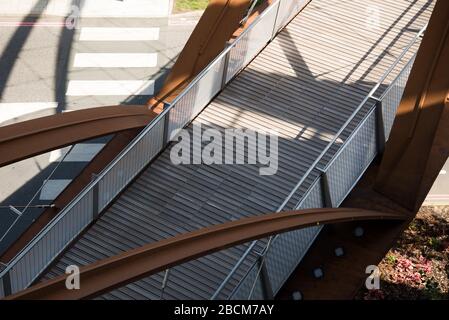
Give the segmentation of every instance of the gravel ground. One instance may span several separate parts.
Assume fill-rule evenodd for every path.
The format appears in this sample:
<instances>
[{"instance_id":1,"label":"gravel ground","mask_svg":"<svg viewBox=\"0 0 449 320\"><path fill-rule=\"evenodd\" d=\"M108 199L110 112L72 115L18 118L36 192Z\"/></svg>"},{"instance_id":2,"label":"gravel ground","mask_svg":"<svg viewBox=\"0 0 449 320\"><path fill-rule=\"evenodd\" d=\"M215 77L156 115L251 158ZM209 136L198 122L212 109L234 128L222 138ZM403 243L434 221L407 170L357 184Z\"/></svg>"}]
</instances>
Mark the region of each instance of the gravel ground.
<instances>
[{"instance_id":1,"label":"gravel ground","mask_svg":"<svg viewBox=\"0 0 449 320\"><path fill-rule=\"evenodd\" d=\"M426 206L421 208L416 217L393 248L386 255L379 265L381 275L380 290L361 290L356 298L368 300L408 300L449 299L449 206Z\"/></svg>"}]
</instances>

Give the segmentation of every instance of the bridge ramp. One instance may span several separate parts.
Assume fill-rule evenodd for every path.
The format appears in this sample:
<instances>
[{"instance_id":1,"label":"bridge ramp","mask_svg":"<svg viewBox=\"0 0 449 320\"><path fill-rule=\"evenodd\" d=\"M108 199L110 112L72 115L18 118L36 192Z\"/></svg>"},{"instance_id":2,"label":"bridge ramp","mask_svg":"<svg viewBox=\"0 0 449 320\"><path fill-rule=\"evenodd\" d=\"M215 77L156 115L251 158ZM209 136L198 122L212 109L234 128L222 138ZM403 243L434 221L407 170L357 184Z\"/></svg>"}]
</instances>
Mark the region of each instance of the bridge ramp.
<instances>
[{"instance_id":1,"label":"bridge ramp","mask_svg":"<svg viewBox=\"0 0 449 320\"><path fill-rule=\"evenodd\" d=\"M431 1L363 0L345 1L313 0L204 110L192 123L202 125L203 129L214 128L222 132L227 128L272 129L279 133L279 154L278 171L274 175L261 176L257 165L174 165L170 159L171 145L120 195L113 204L59 259L43 278L47 279L63 273L68 264L84 265L142 245L206 226L261 213L275 211L383 74L429 19L433 5ZM212 295L246 249L248 245L241 245L171 268L163 299L207 299ZM164 273L159 273L103 295L101 299L160 299ZM222 292L223 299L234 289L257 256L253 255L248 259ZM319 229L313 227L301 231L301 242L296 244L306 251ZM374 103L370 99L341 137L347 137ZM318 172L311 175L286 208L291 210L317 176ZM398 73L403 64L384 82L385 87ZM327 162L337 148L332 148L323 162ZM417 49L416 45L408 54L408 59Z\"/></svg>"}]
</instances>

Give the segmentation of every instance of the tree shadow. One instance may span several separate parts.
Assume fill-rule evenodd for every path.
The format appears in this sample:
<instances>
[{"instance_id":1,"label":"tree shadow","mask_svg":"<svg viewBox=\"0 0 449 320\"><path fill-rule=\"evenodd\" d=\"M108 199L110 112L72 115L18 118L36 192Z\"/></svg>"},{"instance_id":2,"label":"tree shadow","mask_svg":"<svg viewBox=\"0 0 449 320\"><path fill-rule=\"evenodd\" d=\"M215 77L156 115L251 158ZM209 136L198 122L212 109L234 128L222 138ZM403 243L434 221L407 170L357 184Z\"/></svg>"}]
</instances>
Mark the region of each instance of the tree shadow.
<instances>
[{"instance_id":1,"label":"tree shadow","mask_svg":"<svg viewBox=\"0 0 449 320\"><path fill-rule=\"evenodd\" d=\"M76 24L77 20L75 20L75 25L71 28L64 26L59 37L56 61L55 76L55 101L58 103L57 112L60 113L66 110L66 97L70 56L72 49L76 32ZM71 7L77 7L80 13L86 0L72 0ZM65 22L70 16L70 14L64 18ZM80 17L73 17L76 19L80 19Z\"/></svg>"},{"instance_id":2,"label":"tree shadow","mask_svg":"<svg viewBox=\"0 0 449 320\"><path fill-rule=\"evenodd\" d=\"M5 89L10 75L13 69L15 62L18 58L21 51L32 31L34 27L18 27L8 42L4 50L0 56L0 99L2 96L2 94ZM28 15L23 18L22 23L34 23L38 21L46 7L48 6L49 0L39 0L35 5Z\"/></svg>"}]
</instances>

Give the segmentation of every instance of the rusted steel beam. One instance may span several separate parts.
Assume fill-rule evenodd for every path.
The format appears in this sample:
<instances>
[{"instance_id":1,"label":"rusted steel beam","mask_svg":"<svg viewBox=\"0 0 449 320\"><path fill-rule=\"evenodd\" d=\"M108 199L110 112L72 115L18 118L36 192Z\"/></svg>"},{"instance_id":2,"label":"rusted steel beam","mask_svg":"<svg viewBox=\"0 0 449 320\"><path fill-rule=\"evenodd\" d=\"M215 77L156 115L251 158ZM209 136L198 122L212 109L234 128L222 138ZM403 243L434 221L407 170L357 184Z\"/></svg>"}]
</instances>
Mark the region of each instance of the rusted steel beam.
<instances>
[{"instance_id":1,"label":"rusted steel beam","mask_svg":"<svg viewBox=\"0 0 449 320\"><path fill-rule=\"evenodd\" d=\"M35 119L6 126L0 128L0 167L49 151L89 139L125 130L142 127L146 125L158 115L154 112L149 110L147 106L119 106L101 107L69 112Z\"/></svg>"},{"instance_id":2,"label":"rusted steel beam","mask_svg":"<svg viewBox=\"0 0 449 320\"><path fill-rule=\"evenodd\" d=\"M225 49L227 43L240 27L240 23L249 8L250 0L211 0L201 17L167 77L159 93L148 101L148 105L153 107L155 111L160 112L163 106L162 102L170 102L189 84L191 80ZM266 2L257 9L252 16L255 17L268 6ZM245 25L249 25L252 21L248 21Z\"/></svg>"},{"instance_id":3,"label":"rusted steel beam","mask_svg":"<svg viewBox=\"0 0 449 320\"><path fill-rule=\"evenodd\" d=\"M88 299L174 266L217 251L253 240L280 233L316 225L362 220L401 220L406 218L401 214L355 209L341 208L337 209L313 209L274 213L243 219L213 226L177 236L143 246L80 268L81 285L79 290L67 290L65 284L66 276L62 275L56 278L36 285L28 289L7 298L12 300L17 299Z\"/></svg>"},{"instance_id":4,"label":"rusted steel beam","mask_svg":"<svg viewBox=\"0 0 449 320\"><path fill-rule=\"evenodd\" d=\"M376 190L408 209L416 212L422 204L439 172L448 158L449 150L449 1L439 0L436 4L404 92L402 100L399 106L390 136L386 146L381 165L375 186Z\"/></svg>"},{"instance_id":5,"label":"rusted steel beam","mask_svg":"<svg viewBox=\"0 0 449 320\"><path fill-rule=\"evenodd\" d=\"M116 134L92 160L86 166L82 171L69 185L53 202L55 206L48 208L40 214L28 228L2 253L0 253L0 263L6 264L18 254L53 218L57 216L60 211L92 181L92 177L100 172L130 143L139 131L138 128L120 132Z\"/></svg>"}]
</instances>

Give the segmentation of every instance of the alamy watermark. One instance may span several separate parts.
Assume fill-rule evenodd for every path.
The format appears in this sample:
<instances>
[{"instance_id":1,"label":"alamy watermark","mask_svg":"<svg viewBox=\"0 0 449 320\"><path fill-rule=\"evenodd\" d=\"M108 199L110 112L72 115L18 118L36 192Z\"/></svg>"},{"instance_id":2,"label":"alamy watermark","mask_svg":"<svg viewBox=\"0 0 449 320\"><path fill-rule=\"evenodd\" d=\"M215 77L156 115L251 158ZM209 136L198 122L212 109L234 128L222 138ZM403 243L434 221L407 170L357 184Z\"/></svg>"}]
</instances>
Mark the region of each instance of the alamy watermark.
<instances>
[{"instance_id":1,"label":"alamy watermark","mask_svg":"<svg viewBox=\"0 0 449 320\"><path fill-rule=\"evenodd\" d=\"M70 30L76 29L78 26L81 15L81 11L80 7L76 5L72 5L71 8L69 15L66 17L65 22L65 27Z\"/></svg>"},{"instance_id":2,"label":"alamy watermark","mask_svg":"<svg viewBox=\"0 0 449 320\"><path fill-rule=\"evenodd\" d=\"M270 131L246 129L229 129L219 130L210 128L203 130L201 124L194 124L192 129L182 129L172 134L171 139L176 144L171 148L170 157L173 164L178 165L182 164L229 165L241 165L246 164L259 166L259 175L275 175L278 169L278 134L274 131Z\"/></svg>"},{"instance_id":3,"label":"alamy watermark","mask_svg":"<svg viewBox=\"0 0 449 320\"><path fill-rule=\"evenodd\" d=\"M80 288L80 270L78 266L74 265L69 265L68 267L67 265L65 272L67 275L66 282L65 280L65 285L68 290L79 290Z\"/></svg>"},{"instance_id":4,"label":"alamy watermark","mask_svg":"<svg viewBox=\"0 0 449 320\"><path fill-rule=\"evenodd\" d=\"M381 275L379 267L375 265L370 265L366 267L365 273L370 275L366 278L365 283L365 287L369 290L379 290L380 288L380 275Z\"/></svg>"},{"instance_id":5,"label":"alamy watermark","mask_svg":"<svg viewBox=\"0 0 449 320\"><path fill-rule=\"evenodd\" d=\"M366 8L366 12L368 16L365 22L367 30L379 29L380 25L381 13L381 11L379 7L375 5L368 5Z\"/></svg>"}]
</instances>

